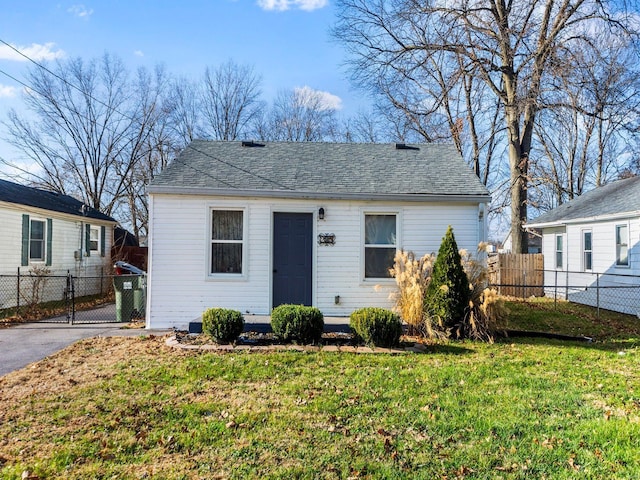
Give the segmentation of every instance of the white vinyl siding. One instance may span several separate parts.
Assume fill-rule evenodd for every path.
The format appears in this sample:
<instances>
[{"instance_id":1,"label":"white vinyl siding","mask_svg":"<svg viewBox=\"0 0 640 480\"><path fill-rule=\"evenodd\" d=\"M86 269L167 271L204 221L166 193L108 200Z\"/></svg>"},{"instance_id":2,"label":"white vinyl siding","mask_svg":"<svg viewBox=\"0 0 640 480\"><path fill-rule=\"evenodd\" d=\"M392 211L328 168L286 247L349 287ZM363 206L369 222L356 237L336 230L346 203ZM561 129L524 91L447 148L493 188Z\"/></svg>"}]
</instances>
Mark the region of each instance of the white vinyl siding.
<instances>
[{"instance_id":1,"label":"white vinyl siding","mask_svg":"<svg viewBox=\"0 0 640 480\"><path fill-rule=\"evenodd\" d=\"M355 309L369 306L392 308L389 296L395 285L394 280L363 282L364 268L364 213L397 214L397 247L412 251L421 256L426 253L437 252L448 225L452 225L459 247L475 252L480 239L478 235L478 204L402 203L329 200L308 200L213 197L182 195L152 194L150 204L151 218L148 305L148 327L186 327L189 322L199 320L203 311L211 307L234 308L246 314L266 315L270 313L272 297L273 212L314 212L314 240L320 233L335 234L335 245L313 244L313 305L318 307L325 316L349 316ZM244 227L243 271L240 282L230 274L213 277L209 274L210 263L207 257L211 242L211 209L242 210ZM319 207L325 208L325 220L318 220ZM339 295L341 301L337 305L334 298Z\"/></svg>"},{"instance_id":2,"label":"white vinyl siding","mask_svg":"<svg viewBox=\"0 0 640 480\"><path fill-rule=\"evenodd\" d=\"M22 265L22 230L23 214L27 213L29 217L29 228L32 220L43 221L45 225L44 260L33 261L34 264L41 264L49 258L52 265L45 265L52 273L63 275L68 271L75 275L100 275L103 270L107 274L111 266L110 253L112 245L113 223L109 222L101 223L93 221L98 227L105 225L105 248L106 256L94 255L90 257L83 257L81 261L76 260L75 252L83 250L84 242L83 238L85 225L82 218L42 209L30 209L26 212L21 206L16 204L0 203L0 223L3 227L3 234L0 238L0 274L7 275L16 275L18 267L25 272L31 267ZM51 223L51 250L48 252L48 227Z\"/></svg>"}]
</instances>

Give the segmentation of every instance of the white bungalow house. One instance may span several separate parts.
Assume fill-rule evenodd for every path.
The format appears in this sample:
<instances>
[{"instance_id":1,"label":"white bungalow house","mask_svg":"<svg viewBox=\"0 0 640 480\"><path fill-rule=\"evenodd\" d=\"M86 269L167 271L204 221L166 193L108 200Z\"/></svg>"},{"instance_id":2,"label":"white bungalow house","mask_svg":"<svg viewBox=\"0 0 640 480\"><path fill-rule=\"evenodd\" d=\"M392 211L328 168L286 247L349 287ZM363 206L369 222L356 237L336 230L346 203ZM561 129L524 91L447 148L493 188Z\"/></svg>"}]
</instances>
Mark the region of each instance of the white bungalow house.
<instances>
[{"instance_id":1,"label":"white bungalow house","mask_svg":"<svg viewBox=\"0 0 640 480\"><path fill-rule=\"evenodd\" d=\"M542 250L544 255L545 283L547 293L562 296L574 301L634 315L640 314L640 176L616 181L588 192L528 222L527 228L542 229Z\"/></svg>"},{"instance_id":2,"label":"white bungalow house","mask_svg":"<svg viewBox=\"0 0 640 480\"><path fill-rule=\"evenodd\" d=\"M395 284L388 271L397 249L412 250L418 255L437 251L448 225L452 225L459 246L474 251L486 235L485 204L490 201L489 193L452 145L363 144L193 141L148 187L150 227L147 328L175 327L184 328L210 307L234 308L246 314L268 315L273 307L285 303L317 306L326 316L347 316L355 309L366 306L392 307L389 295Z\"/></svg>"},{"instance_id":3,"label":"white bungalow house","mask_svg":"<svg viewBox=\"0 0 640 480\"><path fill-rule=\"evenodd\" d=\"M115 220L85 205L81 202L69 196L29 187L0 179L0 223L3 233L0 237L0 275L15 276L19 273L26 276L35 271L64 275L68 271L75 275L100 275L103 267L110 265L110 254ZM15 305L15 294L12 289L3 289L0 293L0 307L6 307Z\"/></svg>"}]
</instances>

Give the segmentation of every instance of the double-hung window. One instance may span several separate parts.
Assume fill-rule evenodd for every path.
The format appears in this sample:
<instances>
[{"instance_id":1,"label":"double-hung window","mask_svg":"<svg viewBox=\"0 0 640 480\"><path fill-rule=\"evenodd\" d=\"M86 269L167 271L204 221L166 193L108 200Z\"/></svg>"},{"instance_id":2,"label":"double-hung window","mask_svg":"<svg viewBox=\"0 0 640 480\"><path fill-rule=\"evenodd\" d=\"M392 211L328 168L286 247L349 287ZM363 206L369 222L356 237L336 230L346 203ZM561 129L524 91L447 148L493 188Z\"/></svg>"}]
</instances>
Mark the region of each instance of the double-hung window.
<instances>
[{"instance_id":1,"label":"double-hung window","mask_svg":"<svg viewBox=\"0 0 640 480\"><path fill-rule=\"evenodd\" d=\"M394 259L397 247L397 214L365 214L364 221L364 273L365 279L382 278L391 278L390 271L394 264Z\"/></svg>"},{"instance_id":2,"label":"double-hung window","mask_svg":"<svg viewBox=\"0 0 640 480\"><path fill-rule=\"evenodd\" d=\"M45 239L46 225L45 221L39 220L30 220L29 241L29 261L45 261L45 254L46 248Z\"/></svg>"},{"instance_id":3,"label":"double-hung window","mask_svg":"<svg viewBox=\"0 0 640 480\"><path fill-rule=\"evenodd\" d=\"M243 274L244 229L244 210L231 210L213 209L211 212L211 240L210 263L209 274Z\"/></svg>"},{"instance_id":4,"label":"double-hung window","mask_svg":"<svg viewBox=\"0 0 640 480\"><path fill-rule=\"evenodd\" d=\"M582 245L583 249L583 271L592 271L592 259L593 255L592 238L592 230L583 230L583 241Z\"/></svg>"},{"instance_id":5,"label":"double-hung window","mask_svg":"<svg viewBox=\"0 0 640 480\"><path fill-rule=\"evenodd\" d=\"M90 252L98 252L100 244L100 228L97 226L91 226L89 234L89 248Z\"/></svg>"},{"instance_id":6,"label":"double-hung window","mask_svg":"<svg viewBox=\"0 0 640 480\"><path fill-rule=\"evenodd\" d=\"M616 231L616 266L629 266L628 249L628 225L618 225L615 227Z\"/></svg>"},{"instance_id":7,"label":"double-hung window","mask_svg":"<svg viewBox=\"0 0 640 480\"><path fill-rule=\"evenodd\" d=\"M559 234L555 236L555 265L556 269L563 269L563 235Z\"/></svg>"}]
</instances>

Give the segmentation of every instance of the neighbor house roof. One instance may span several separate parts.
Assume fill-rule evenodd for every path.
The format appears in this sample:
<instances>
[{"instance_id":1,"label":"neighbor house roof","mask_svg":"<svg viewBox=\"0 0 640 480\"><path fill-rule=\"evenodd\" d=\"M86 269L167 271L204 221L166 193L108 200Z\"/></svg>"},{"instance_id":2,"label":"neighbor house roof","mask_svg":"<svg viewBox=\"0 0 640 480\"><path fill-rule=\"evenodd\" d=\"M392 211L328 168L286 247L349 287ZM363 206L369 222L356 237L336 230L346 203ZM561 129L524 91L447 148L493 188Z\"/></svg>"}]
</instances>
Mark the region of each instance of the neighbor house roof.
<instances>
[{"instance_id":1,"label":"neighbor house roof","mask_svg":"<svg viewBox=\"0 0 640 480\"><path fill-rule=\"evenodd\" d=\"M613 182L604 186L598 187L582 195L547 212L528 223L526 227L535 227L550 226L586 220L595 220L625 216L635 216L640 215L640 175Z\"/></svg>"},{"instance_id":2,"label":"neighbor house roof","mask_svg":"<svg viewBox=\"0 0 640 480\"><path fill-rule=\"evenodd\" d=\"M198 140L191 143L149 186L148 193L173 193L212 194L238 196L271 196L298 198L395 198L407 200L416 200L425 198L470 200L486 202L490 200L489 192L462 158L453 145L425 144L411 146L399 144L329 143L295 142L227 142Z\"/></svg>"},{"instance_id":3,"label":"neighbor house roof","mask_svg":"<svg viewBox=\"0 0 640 480\"><path fill-rule=\"evenodd\" d=\"M26 186L4 180L0 180L0 202L5 202L20 205L34 207L51 211L104 221L115 222L113 218L85 205L80 201L70 196Z\"/></svg>"}]
</instances>

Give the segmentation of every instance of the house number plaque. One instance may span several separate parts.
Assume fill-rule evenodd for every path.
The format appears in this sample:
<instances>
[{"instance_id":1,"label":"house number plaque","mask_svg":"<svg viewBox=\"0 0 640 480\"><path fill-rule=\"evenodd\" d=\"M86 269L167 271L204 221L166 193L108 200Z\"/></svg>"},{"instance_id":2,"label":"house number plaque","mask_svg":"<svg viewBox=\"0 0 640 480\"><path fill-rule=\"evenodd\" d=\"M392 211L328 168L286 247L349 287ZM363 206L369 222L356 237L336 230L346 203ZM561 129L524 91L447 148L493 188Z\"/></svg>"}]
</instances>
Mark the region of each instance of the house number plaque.
<instances>
[{"instance_id":1,"label":"house number plaque","mask_svg":"<svg viewBox=\"0 0 640 480\"><path fill-rule=\"evenodd\" d=\"M331 233L320 233L318 236L318 244L321 245L335 245L335 234Z\"/></svg>"}]
</instances>

